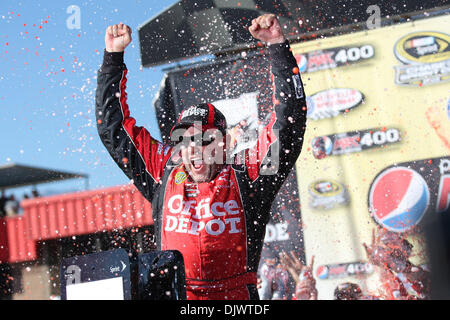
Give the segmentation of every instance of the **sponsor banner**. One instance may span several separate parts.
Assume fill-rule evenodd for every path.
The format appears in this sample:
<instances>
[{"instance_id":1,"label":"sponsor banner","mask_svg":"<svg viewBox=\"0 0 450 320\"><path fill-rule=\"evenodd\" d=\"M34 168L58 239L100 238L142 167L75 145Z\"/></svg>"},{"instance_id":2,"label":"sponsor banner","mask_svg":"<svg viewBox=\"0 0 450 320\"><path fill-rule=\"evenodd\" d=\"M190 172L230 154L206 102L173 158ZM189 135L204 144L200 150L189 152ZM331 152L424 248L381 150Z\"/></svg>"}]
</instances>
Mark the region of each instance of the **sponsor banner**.
<instances>
[{"instance_id":1,"label":"sponsor banner","mask_svg":"<svg viewBox=\"0 0 450 320\"><path fill-rule=\"evenodd\" d=\"M375 51L374 47L369 44L363 44L361 45L346 47L338 47L321 50L317 50L301 54L295 55L296 59L298 63L300 72L307 73L336 68L366 61L374 57Z\"/></svg>"},{"instance_id":2,"label":"sponsor banner","mask_svg":"<svg viewBox=\"0 0 450 320\"><path fill-rule=\"evenodd\" d=\"M418 266L429 263L426 251L426 240L422 232L431 218L444 214L439 212L448 207L448 158L450 154L450 125L449 86L445 79L449 48L446 44L450 28L450 20L447 15L360 32L291 45L293 52L307 73L303 78L306 97L317 104L308 104L308 119L303 148L297 163L299 192L302 203L302 222L306 260L310 261L314 254L316 266L352 261L368 261L363 243L371 244L372 232L387 231L379 226L384 224L410 242L413 246L410 258L411 263ZM372 46L375 54L370 58L346 67L322 64L322 71L311 72L319 67L312 65L309 71L308 53L334 51L337 47L362 48L362 44ZM313 206L312 185L324 181L336 181L345 186L349 201L335 206L330 210ZM380 269L374 267L374 272L362 278L356 277L350 281L359 284L365 293L378 295L384 279ZM342 88L355 89L363 94L362 102L346 112L345 103L334 105L335 100L339 98L334 90ZM333 293L340 280L323 280L317 278L318 299L333 299ZM318 101L327 101L323 105L325 111L317 113ZM323 98L328 90L332 90L327 99ZM395 82L396 78L405 84L399 85ZM380 179L375 187L374 182L379 175ZM372 201L367 200L372 193ZM395 67L401 67L397 73Z\"/></svg>"},{"instance_id":3,"label":"sponsor banner","mask_svg":"<svg viewBox=\"0 0 450 320\"><path fill-rule=\"evenodd\" d=\"M311 196L310 203L310 207L317 209L331 209L339 205L345 205L349 203L349 197L346 188L340 183L336 181L332 180L320 180L310 184L309 191Z\"/></svg>"},{"instance_id":4,"label":"sponsor banner","mask_svg":"<svg viewBox=\"0 0 450 320\"><path fill-rule=\"evenodd\" d=\"M397 59L405 65L395 66L395 83L401 85L422 86L446 81L450 80L450 36L446 33L430 31L432 32L414 32L400 38L394 46L394 52Z\"/></svg>"},{"instance_id":5,"label":"sponsor banner","mask_svg":"<svg viewBox=\"0 0 450 320\"><path fill-rule=\"evenodd\" d=\"M363 101L363 94L359 91L355 89L343 88L332 88L334 89L329 89L316 93L311 96L307 96L307 117L310 119L315 120L335 117L341 113L345 113L361 104Z\"/></svg>"},{"instance_id":6,"label":"sponsor banner","mask_svg":"<svg viewBox=\"0 0 450 320\"><path fill-rule=\"evenodd\" d=\"M400 142L400 131L395 128L377 128L373 129L369 129L361 131L355 131L336 134L328 136L315 137L312 142L312 150L313 154L316 159L322 159L328 156L332 156L345 154L359 152L369 149L382 147Z\"/></svg>"},{"instance_id":7,"label":"sponsor banner","mask_svg":"<svg viewBox=\"0 0 450 320\"><path fill-rule=\"evenodd\" d=\"M329 279L333 279L350 277L354 276L365 275L369 274L373 272L373 267L370 263L358 262L354 262L352 263L346 263L326 265L319 266L316 270L316 277L322 280Z\"/></svg>"},{"instance_id":8,"label":"sponsor banner","mask_svg":"<svg viewBox=\"0 0 450 320\"><path fill-rule=\"evenodd\" d=\"M409 231L418 225L425 215L431 215L440 213L445 211L449 208L450 200L450 157L444 157L440 158L426 159L397 164L389 167L378 174L372 183L369 191L368 204L371 215L376 222L383 227L391 231L400 233Z\"/></svg>"}]
</instances>

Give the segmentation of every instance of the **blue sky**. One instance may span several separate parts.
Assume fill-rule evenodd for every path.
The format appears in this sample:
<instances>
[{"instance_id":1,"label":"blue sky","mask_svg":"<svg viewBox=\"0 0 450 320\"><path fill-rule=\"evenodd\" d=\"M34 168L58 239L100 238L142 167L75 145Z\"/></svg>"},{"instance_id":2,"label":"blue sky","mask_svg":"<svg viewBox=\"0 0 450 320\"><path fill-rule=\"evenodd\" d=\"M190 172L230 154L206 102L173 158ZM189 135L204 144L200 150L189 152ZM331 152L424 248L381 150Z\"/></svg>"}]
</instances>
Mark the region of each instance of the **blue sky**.
<instances>
[{"instance_id":1,"label":"blue sky","mask_svg":"<svg viewBox=\"0 0 450 320\"><path fill-rule=\"evenodd\" d=\"M136 28L176 2L152 0L140 1L74 1L2 1L0 8L0 130L1 137L0 164L16 163L83 173L90 175L90 188L94 189L129 183L128 179L111 159L98 138L95 122L95 103L96 73L101 63L104 47L104 32L108 25L121 22L128 24L135 30L132 44L126 53L126 63L129 70L128 99L132 114L137 120L138 125L145 126L156 139L160 137L152 103L154 96L157 92L163 75L162 68L168 67L141 68L140 53ZM84 189L84 183L81 179L68 182L42 185L37 188L44 194ZM66 22L71 14L65 12L70 5L77 5L81 10L81 29L68 29ZM28 188L11 190L20 196Z\"/></svg>"}]
</instances>

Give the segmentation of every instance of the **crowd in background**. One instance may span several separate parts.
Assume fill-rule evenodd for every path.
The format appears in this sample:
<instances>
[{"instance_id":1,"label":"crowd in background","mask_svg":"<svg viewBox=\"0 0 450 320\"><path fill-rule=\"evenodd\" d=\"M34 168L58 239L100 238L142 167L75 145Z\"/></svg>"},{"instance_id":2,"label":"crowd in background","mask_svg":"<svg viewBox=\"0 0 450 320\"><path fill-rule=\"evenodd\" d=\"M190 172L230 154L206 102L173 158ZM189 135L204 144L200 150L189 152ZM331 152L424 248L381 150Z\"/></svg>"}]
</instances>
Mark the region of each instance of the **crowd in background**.
<instances>
[{"instance_id":1,"label":"crowd in background","mask_svg":"<svg viewBox=\"0 0 450 320\"><path fill-rule=\"evenodd\" d=\"M416 266L410 260L413 245L401 235L379 228L372 236L372 241L370 245L363 244L367 255L368 262L381 273L378 291L373 293L364 292L357 283L343 282L334 289L334 300L421 300L430 299L430 273L426 266ZM314 255L309 264L305 265L300 260L293 252L288 253L282 252L278 259L266 259L260 271L258 288L261 299L266 300L291 300L318 300L318 293L313 273ZM294 281L294 286L289 286L289 281ZM292 293L289 287L296 288Z\"/></svg>"},{"instance_id":2,"label":"crowd in background","mask_svg":"<svg viewBox=\"0 0 450 320\"><path fill-rule=\"evenodd\" d=\"M0 218L7 216L8 217L15 216L22 213L22 209L20 206L20 201L16 199L16 197L14 194L6 195L5 190L1 190L0 201ZM31 198L36 198L40 196L37 190L33 189L31 193L31 196L25 193L22 200L25 200Z\"/></svg>"}]
</instances>

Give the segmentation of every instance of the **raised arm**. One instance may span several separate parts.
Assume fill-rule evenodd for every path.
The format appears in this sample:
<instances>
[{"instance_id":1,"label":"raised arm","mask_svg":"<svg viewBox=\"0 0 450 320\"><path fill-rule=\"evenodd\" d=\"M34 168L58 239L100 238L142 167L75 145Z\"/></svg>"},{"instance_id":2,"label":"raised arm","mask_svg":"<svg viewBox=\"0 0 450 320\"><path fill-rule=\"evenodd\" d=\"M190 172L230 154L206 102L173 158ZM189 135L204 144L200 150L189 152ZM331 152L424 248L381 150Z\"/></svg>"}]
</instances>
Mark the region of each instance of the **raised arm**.
<instances>
[{"instance_id":1,"label":"raised arm","mask_svg":"<svg viewBox=\"0 0 450 320\"><path fill-rule=\"evenodd\" d=\"M253 20L249 30L254 37L267 43L271 62L271 69L273 81L273 111L269 123L260 134L257 144L254 148L250 150L246 160L250 179L276 194L293 167L301 151L306 124L306 104L305 95L298 67L288 42L284 36L279 22L275 15L267 14Z\"/></svg>"},{"instance_id":2,"label":"raised arm","mask_svg":"<svg viewBox=\"0 0 450 320\"><path fill-rule=\"evenodd\" d=\"M98 82L96 94L96 115L98 132L102 142L114 160L129 178L133 180L139 191L150 201L161 177L163 169L171 154L171 149L152 138L150 134L145 128L136 126L136 121L131 117L127 101L126 87L127 79L127 69L124 63L124 51L131 41L131 29L123 24L108 26L105 36L105 49L103 63L98 73Z\"/></svg>"}]
</instances>

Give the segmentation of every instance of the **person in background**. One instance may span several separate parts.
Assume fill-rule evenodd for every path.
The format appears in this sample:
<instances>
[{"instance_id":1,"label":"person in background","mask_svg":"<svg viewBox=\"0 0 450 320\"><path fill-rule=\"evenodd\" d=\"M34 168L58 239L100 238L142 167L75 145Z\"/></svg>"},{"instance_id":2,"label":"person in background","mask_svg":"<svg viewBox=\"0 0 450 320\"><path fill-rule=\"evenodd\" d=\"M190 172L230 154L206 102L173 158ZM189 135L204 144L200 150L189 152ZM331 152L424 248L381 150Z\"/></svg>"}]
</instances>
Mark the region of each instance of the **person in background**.
<instances>
[{"instance_id":1,"label":"person in background","mask_svg":"<svg viewBox=\"0 0 450 320\"><path fill-rule=\"evenodd\" d=\"M313 276L314 255L312 258L311 263L307 266L303 265L299 258L292 252L288 254L284 251L280 256L282 263L286 265L286 267L296 282L295 300L318 300L318 292L316 288L316 282ZM337 286L334 291L334 300L379 300L380 298L376 296L363 294L363 293L359 285L351 282L345 282Z\"/></svg>"},{"instance_id":2,"label":"person in background","mask_svg":"<svg viewBox=\"0 0 450 320\"><path fill-rule=\"evenodd\" d=\"M430 293L430 276L429 271L425 265L421 266L416 266L409 260L412 252L413 245L406 239L402 235L380 228L375 236L375 229L372 234L372 242L369 246L364 243L363 245L365 249L370 263L381 269L384 289L386 289L387 299L398 300L420 300L429 299Z\"/></svg>"},{"instance_id":3,"label":"person in background","mask_svg":"<svg viewBox=\"0 0 450 320\"><path fill-rule=\"evenodd\" d=\"M380 297L372 295L364 295L359 285L355 283L349 282L339 284L335 289L334 294L334 300L381 300Z\"/></svg>"},{"instance_id":4,"label":"person in background","mask_svg":"<svg viewBox=\"0 0 450 320\"><path fill-rule=\"evenodd\" d=\"M290 252L290 255L285 252L280 253L280 261L285 267L291 275L296 284L294 298L296 300L317 300L318 293L316 287L316 283L313 274L314 256L313 256L309 265L305 266L295 254L294 252Z\"/></svg>"},{"instance_id":5,"label":"person in background","mask_svg":"<svg viewBox=\"0 0 450 320\"><path fill-rule=\"evenodd\" d=\"M14 195L10 195L7 200L5 204L5 208L6 216L14 216L18 214L20 206L18 201L16 200Z\"/></svg>"},{"instance_id":6,"label":"person in background","mask_svg":"<svg viewBox=\"0 0 450 320\"><path fill-rule=\"evenodd\" d=\"M288 299L289 289L289 276L288 272L283 264L279 263L276 256L272 256L270 257L266 257L259 271L259 279L258 292L261 300L284 300Z\"/></svg>"},{"instance_id":7,"label":"person in background","mask_svg":"<svg viewBox=\"0 0 450 320\"><path fill-rule=\"evenodd\" d=\"M5 190L1 190L0 203L0 218L4 217L6 215L5 206L7 199L5 195Z\"/></svg>"}]
</instances>

